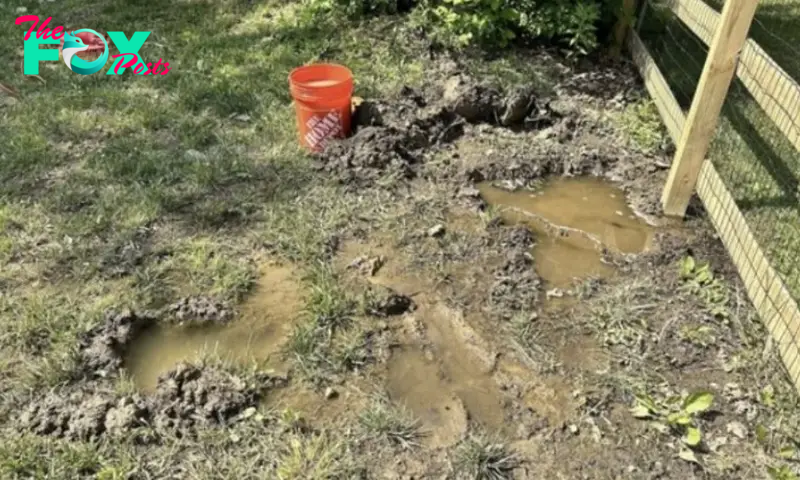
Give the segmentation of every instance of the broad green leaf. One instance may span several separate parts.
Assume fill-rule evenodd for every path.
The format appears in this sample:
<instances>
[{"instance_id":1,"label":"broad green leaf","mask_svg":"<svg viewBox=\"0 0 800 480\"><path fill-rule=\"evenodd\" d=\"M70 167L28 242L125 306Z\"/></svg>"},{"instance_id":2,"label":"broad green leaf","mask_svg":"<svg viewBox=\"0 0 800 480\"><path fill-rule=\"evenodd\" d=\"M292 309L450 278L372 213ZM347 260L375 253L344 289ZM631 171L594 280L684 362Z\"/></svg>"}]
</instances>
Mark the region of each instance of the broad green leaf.
<instances>
[{"instance_id":1,"label":"broad green leaf","mask_svg":"<svg viewBox=\"0 0 800 480\"><path fill-rule=\"evenodd\" d=\"M683 412L676 412L671 414L667 418L667 422L672 425L689 425L692 421L691 417L687 413Z\"/></svg>"},{"instance_id":2,"label":"broad green leaf","mask_svg":"<svg viewBox=\"0 0 800 480\"><path fill-rule=\"evenodd\" d=\"M694 276L696 281L702 285L707 283L711 281L713 277L708 264L704 264L696 270Z\"/></svg>"},{"instance_id":3,"label":"broad green leaf","mask_svg":"<svg viewBox=\"0 0 800 480\"><path fill-rule=\"evenodd\" d=\"M707 411L713 403L714 395L709 392L697 392L689 395L685 400L683 406L683 410L690 415Z\"/></svg>"},{"instance_id":4,"label":"broad green leaf","mask_svg":"<svg viewBox=\"0 0 800 480\"><path fill-rule=\"evenodd\" d=\"M648 409L651 413L657 413L659 410L656 405L652 398L645 394L646 395L636 395L635 397L637 404L641 405Z\"/></svg>"},{"instance_id":5,"label":"broad green leaf","mask_svg":"<svg viewBox=\"0 0 800 480\"><path fill-rule=\"evenodd\" d=\"M682 460L700 465L700 463L698 459L693 451L688 449L682 449L678 455Z\"/></svg>"},{"instance_id":6,"label":"broad green leaf","mask_svg":"<svg viewBox=\"0 0 800 480\"><path fill-rule=\"evenodd\" d=\"M693 257L689 256L683 258L681 262L680 269L680 273L682 277L686 278L690 277L695 267L695 261Z\"/></svg>"},{"instance_id":7,"label":"broad green leaf","mask_svg":"<svg viewBox=\"0 0 800 480\"><path fill-rule=\"evenodd\" d=\"M773 407L775 404L774 393L774 389L771 385L767 385L760 393L761 403L768 407Z\"/></svg>"},{"instance_id":8,"label":"broad green leaf","mask_svg":"<svg viewBox=\"0 0 800 480\"><path fill-rule=\"evenodd\" d=\"M766 445L768 438L768 429L764 425L758 424L755 429L756 438L759 444Z\"/></svg>"},{"instance_id":9,"label":"broad green leaf","mask_svg":"<svg viewBox=\"0 0 800 480\"><path fill-rule=\"evenodd\" d=\"M785 446L781 448L779 452L779 456L785 459L789 459L793 458L795 454L795 451L794 447L790 446Z\"/></svg>"},{"instance_id":10,"label":"broad green leaf","mask_svg":"<svg viewBox=\"0 0 800 480\"><path fill-rule=\"evenodd\" d=\"M645 405L638 404L630 409L632 415L636 418L642 419L651 417L651 412Z\"/></svg>"},{"instance_id":11,"label":"broad green leaf","mask_svg":"<svg viewBox=\"0 0 800 480\"><path fill-rule=\"evenodd\" d=\"M685 444L691 447L696 447L701 443L702 439L702 435L699 429L695 427L688 426L683 440Z\"/></svg>"}]
</instances>

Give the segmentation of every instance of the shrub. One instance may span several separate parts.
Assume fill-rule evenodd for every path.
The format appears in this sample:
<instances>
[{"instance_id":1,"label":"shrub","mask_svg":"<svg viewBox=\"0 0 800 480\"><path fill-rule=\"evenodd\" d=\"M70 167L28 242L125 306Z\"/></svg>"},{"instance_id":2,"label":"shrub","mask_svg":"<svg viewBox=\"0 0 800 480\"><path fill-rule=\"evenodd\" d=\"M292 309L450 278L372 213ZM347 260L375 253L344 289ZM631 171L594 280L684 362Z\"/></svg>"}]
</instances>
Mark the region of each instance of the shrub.
<instances>
[{"instance_id":1,"label":"shrub","mask_svg":"<svg viewBox=\"0 0 800 480\"><path fill-rule=\"evenodd\" d=\"M416 7L412 15L414 24L427 31L439 42L452 47L464 47L470 45L478 45L488 47L505 47L516 41L543 41L568 47L572 53L587 54L598 46L598 26L613 20L616 10L611 6L619 0L356 0L308 0L313 16L339 14L351 20L375 15L400 13Z\"/></svg>"},{"instance_id":2,"label":"shrub","mask_svg":"<svg viewBox=\"0 0 800 480\"><path fill-rule=\"evenodd\" d=\"M448 44L458 46L477 44L486 46L505 47L514 40L531 41L545 41L566 45L574 52L586 54L597 47L597 28L601 15L601 5L595 0L425 0L419 11L425 18L424 22L430 25L438 38Z\"/></svg>"}]
</instances>

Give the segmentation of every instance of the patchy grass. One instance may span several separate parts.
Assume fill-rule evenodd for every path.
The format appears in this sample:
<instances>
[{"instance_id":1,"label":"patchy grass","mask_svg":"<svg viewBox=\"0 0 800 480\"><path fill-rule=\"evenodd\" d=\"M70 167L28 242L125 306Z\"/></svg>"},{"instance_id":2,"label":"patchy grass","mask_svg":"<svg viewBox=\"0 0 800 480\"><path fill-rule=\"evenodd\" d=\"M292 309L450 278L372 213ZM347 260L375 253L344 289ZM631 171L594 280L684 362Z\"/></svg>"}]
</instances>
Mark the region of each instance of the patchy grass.
<instances>
[{"instance_id":1,"label":"patchy grass","mask_svg":"<svg viewBox=\"0 0 800 480\"><path fill-rule=\"evenodd\" d=\"M482 434L472 434L457 447L453 457L456 470L467 478L473 478L477 480L508 480L512 478L512 473L518 462L513 453L510 453L505 445Z\"/></svg>"},{"instance_id":2,"label":"patchy grass","mask_svg":"<svg viewBox=\"0 0 800 480\"><path fill-rule=\"evenodd\" d=\"M413 449L420 446L419 442L421 435L419 422L405 408L392 405L386 396L375 396L367 410L363 411L359 417L360 424L368 433L398 446L405 450Z\"/></svg>"}]
</instances>

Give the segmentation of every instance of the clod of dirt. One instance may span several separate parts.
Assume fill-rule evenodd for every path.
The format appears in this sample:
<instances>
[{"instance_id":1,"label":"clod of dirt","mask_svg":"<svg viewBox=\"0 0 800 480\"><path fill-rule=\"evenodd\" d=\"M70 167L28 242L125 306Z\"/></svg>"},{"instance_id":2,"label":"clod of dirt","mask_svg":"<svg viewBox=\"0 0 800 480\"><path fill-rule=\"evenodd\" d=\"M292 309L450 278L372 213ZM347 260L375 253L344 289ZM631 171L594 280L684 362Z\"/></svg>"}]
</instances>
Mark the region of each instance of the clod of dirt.
<instances>
[{"instance_id":1,"label":"clod of dirt","mask_svg":"<svg viewBox=\"0 0 800 480\"><path fill-rule=\"evenodd\" d=\"M89 440L98 438L106 432L124 432L145 423L147 418L147 408L142 397L137 395L117 400L113 393L86 387L72 392L52 391L40 401L33 401L23 412L19 420L22 427L37 434L66 438L74 440Z\"/></svg>"},{"instance_id":2,"label":"clod of dirt","mask_svg":"<svg viewBox=\"0 0 800 480\"><path fill-rule=\"evenodd\" d=\"M522 123L535 106L536 102L534 94L533 87L528 85L524 85L516 88L504 99L502 107L502 112L500 116L500 124L504 126L510 126Z\"/></svg>"},{"instance_id":3,"label":"clod of dirt","mask_svg":"<svg viewBox=\"0 0 800 480\"><path fill-rule=\"evenodd\" d=\"M180 324L203 325L209 324L226 323L231 320L233 316L233 312L225 303L218 301L206 296L191 296L186 297L171 305L166 310L166 314L172 319Z\"/></svg>"},{"instance_id":4,"label":"clod of dirt","mask_svg":"<svg viewBox=\"0 0 800 480\"><path fill-rule=\"evenodd\" d=\"M494 272L495 281L490 290L490 303L495 311L504 318L511 318L515 312L531 311L535 306L538 300L541 281L535 272L532 257L527 251L520 249L510 250L506 262Z\"/></svg>"},{"instance_id":5,"label":"clod of dirt","mask_svg":"<svg viewBox=\"0 0 800 480\"><path fill-rule=\"evenodd\" d=\"M363 306L365 314L380 317L384 317L400 315L408 311L413 311L416 306L411 298L405 295L400 294L388 287L377 285L372 285L364 294Z\"/></svg>"},{"instance_id":6,"label":"clod of dirt","mask_svg":"<svg viewBox=\"0 0 800 480\"><path fill-rule=\"evenodd\" d=\"M254 405L257 398L257 391L239 377L217 369L203 368L181 362L177 367L160 378L152 400L155 412L153 424L160 430L185 430L199 423L217 423L224 424L245 409Z\"/></svg>"},{"instance_id":7,"label":"clod of dirt","mask_svg":"<svg viewBox=\"0 0 800 480\"><path fill-rule=\"evenodd\" d=\"M92 440L106 434L114 435L125 434L138 427L146 425L152 426L158 433L179 431L186 432L198 424L226 424L245 409L254 406L260 392L255 385L249 385L240 377L217 369L184 364L180 364L161 378L155 394L151 396L143 396L139 394L120 396L108 385L92 383L51 392L41 400L31 402L19 418L20 427L38 434L78 440ZM258 379L257 383L265 387L278 386L280 378Z\"/></svg>"},{"instance_id":8,"label":"clod of dirt","mask_svg":"<svg viewBox=\"0 0 800 480\"><path fill-rule=\"evenodd\" d=\"M353 260L348 266L347 268L354 269L358 269L362 274L366 275L373 276L382 268L385 263L386 259L383 255L374 256L370 257L371 256L362 255Z\"/></svg>"},{"instance_id":9,"label":"clod of dirt","mask_svg":"<svg viewBox=\"0 0 800 480\"><path fill-rule=\"evenodd\" d=\"M149 410L145 398L137 394L132 396L120 398L114 406L106 413L104 425L107 433L113 435L122 435L140 425L144 425L149 416Z\"/></svg>"},{"instance_id":10,"label":"clod of dirt","mask_svg":"<svg viewBox=\"0 0 800 480\"><path fill-rule=\"evenodd\" d=\"M80 343L80 355L86 370L96 375L103 377L115 372L121 367L126 347L138 332L155 322L155 317L145 313L138 314L130 310L126 310L120 313L111 311L106 313L104 323L88 332Z\"/></svg>"},{"instance_id":11,"label":"clod of dirt","mask_svg":"<svg viewBox=\"0 0 800 480\"><path fill-rule=\"evenodd\" d=\"M420 159L408 149L407 137L401 133L389 128L369 126L360 129L355 135L345 141L331 141L322 156L322 163L321 168L325 171L338 174L341 183L349 183L367 180L375 181L386 172L399 178L412 178L414 173L410 166Z\"/></svg>"},{"instance_id":12,"label":"clod of dirt","mask_svg":"<svg viewBox=\"0 0 800 480\"><path fill-rule=\"evenodd\" d=\"M533 233L530 229L524 226L517 226L510 228L505 228L502 233L503 233L500 242L502 246L512 249L528 249L534 246L535 242L535 237Z\"/></svg>"},{"instance_id":13,"label":"clod of dirt","mask_svg":"<svg viewBox=\"0 0 800 480\"><path fill-rule=\"evenodd\" d=\"M357 129L361 127L374 126L379 126L383 125L383 119L380 106L377 102L368 100L363 100L355 109L352 118L353 127Z\"/></svg>"},{"instance_id":14,"label":"clod of dirt","mask_svg":"<svg viewBox=\"0 0 800 480\"><path fill-rule=\"evenodd\" d=\"M444 235L446 230L445 231L445 227L441 224L437 224L429 229L426 234L430 237L440 237Z\"/></svg>"},{"instance_id":15,"label":"clod of dirt","mask_svg":"<svg viewBox=\"0 0 800 480\"><path fill-rule=\"evenodd\" d=\"M457 75L450 78L444 84L443 101L448 108L467 121L472 123L493 121L501 103L501 94L495 89L489 86L477 83L472 79L464 75Z\"/></svg>"}]
</instances>

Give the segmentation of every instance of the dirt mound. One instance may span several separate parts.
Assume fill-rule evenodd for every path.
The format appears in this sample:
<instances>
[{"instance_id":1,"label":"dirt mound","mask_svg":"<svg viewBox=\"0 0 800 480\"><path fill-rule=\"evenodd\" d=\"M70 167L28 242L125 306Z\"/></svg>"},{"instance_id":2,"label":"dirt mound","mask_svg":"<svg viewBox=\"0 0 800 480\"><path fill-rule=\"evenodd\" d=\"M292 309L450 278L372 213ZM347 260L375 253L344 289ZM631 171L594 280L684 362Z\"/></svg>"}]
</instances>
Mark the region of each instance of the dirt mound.
<instances>
[{"instance_id":1,"label":"dirt mound","mask_svg":"<svg viewBox=\"0 0 800 480\"><path fill-rule=\"evenodd\" d=\"M534 269L533 260L528 247L519 246L510 248L505 262L493 274L495 280L490 289L489 301L492 309L503 318L511 318L515 312L532 312L536 307L539 297L539 292L541 281ZM522 246L531 240L520 237L519 229L514 229L508 241L523 241Z\"/></svg>"},{"instance_id":2,"label":"dirt mound","mask_svg":"<svg viewBox=\"0 0 800 480\"><path fill-rule=\"evenodd\" d=\"M206 296L190 296L182 299L166 308L165 315L168 319L180 324L202 325L213 324L226 323L233 318L233 311L225 303Z\"/></svg>"},{"instance_id":3,"label":"dirt mound","mask_svg":"<svg viewBox=\"0 0 800 480\"><path fill-rule=\"evenodd\" d=\"M80 354L85 370L92 374L104 377L118 370L122 365L126 347L136 334L156 321L156 317L149 313L136 313L130 310L119 312L110 311L106 313L104 323L89 331L80 342Z\"/></svg>"},{"instance_id":4,"label":"dirt mound","mask_svg":"<svg viewBox=\"0 0 800 480\"><path fill-rule=\"evenodd\" d=\"M221 370L204 368L184 363L180 363L175 369L160 377L152 402L154 414L154 424L158 430L185 430L199 423L215 423L224 424L244 409L254 404L257 398L257 391L241 378Z\"/></svg>"},{"instance_id":5,"label":"dirt mound","mask_svg":"<svg viewBox=\"0 0 800 480\"><path fill-rule=\"evenodd\" d=\"M108 384L89 383L54 390L39 401L33 400L20 416L18 423L21 428L37 434L77 440L88 440L98 438L105 434L126 434L140 426L150 426L158 434L179 432L183 434L191 432L196 425L227 424L246 408L254 406L264 390L278 385L283 380L270 377L263 377L249 383L239 376L215 368L181 364L160 379L156 392L149 396L138 394L120 395Z\"/></svg>"},{"instance_id":6,"label":"dirt mound","mask_svg":"<svg viewBox=\"0 0 800 480\"><path fill-rule=\"evenodd\" d=\"M554 117L553 111L538 104L533 88L527 85L515 88L505 95L500 89L460 74L448 78L442 86L431 86L428 96L406 86L396 100L390 101L364 101L357 108L353 121L356 132L351 138L330 143L321 157L320 169L335 174L342 183L372 184L384 177L392 179L408 179L416 176L418 168L436 148L453 141L463 135L466 124L483 122L502 126L523 125L529 118L539 126L544 117Z\"/></svg>"},{"instance_id":7,"label":"dirt mound","mask_svg":"<svg viewBox=\"0 0 800 480\"><path fill-rule=\"evenodd\" d=\"M103 389L93 384L89 384L72 391L57 390L52 391L39 401L32 401L19 418L20 427L40 435L46 435L75 440L88 440L98 438L108 431L127 431L146 422L148 415L148 409L144 399L138 395L122 398L118 398L111 389Z\"/></svg>"}]
</instances>

